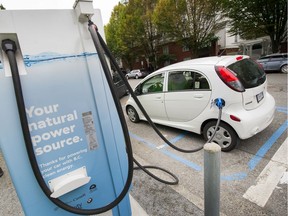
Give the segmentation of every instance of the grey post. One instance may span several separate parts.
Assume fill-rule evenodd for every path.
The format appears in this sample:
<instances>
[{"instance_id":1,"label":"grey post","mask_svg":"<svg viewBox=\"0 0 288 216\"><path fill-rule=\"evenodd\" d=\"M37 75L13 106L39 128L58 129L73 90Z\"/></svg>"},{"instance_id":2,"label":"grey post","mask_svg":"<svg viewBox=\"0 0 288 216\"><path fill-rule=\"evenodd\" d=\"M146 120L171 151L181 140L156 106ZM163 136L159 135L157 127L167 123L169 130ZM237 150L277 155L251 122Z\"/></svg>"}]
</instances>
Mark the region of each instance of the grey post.
<instances>
[{"instance_id":1,"label":"grey post","mask_svg":"<svg viewBox=\"0 0 288 216\"><path fill-rule=\"evenodd\" d=\"M215 143L211 142L213 143L206 143L204 146L204 193L205 191L204 200L204 210L205 216L219 216L220 210L220 169L221 151L221 147Z\"/></svg>"}]
</instances>

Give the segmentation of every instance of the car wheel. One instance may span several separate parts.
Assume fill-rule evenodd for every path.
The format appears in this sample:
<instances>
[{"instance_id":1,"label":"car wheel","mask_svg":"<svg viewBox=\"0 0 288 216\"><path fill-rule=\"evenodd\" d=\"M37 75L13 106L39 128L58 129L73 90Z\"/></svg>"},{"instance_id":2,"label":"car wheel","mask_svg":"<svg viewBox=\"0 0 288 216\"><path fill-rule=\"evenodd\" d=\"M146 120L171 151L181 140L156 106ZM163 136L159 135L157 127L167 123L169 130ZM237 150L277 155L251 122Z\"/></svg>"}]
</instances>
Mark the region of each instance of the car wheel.
<instances>
[{"instance_id":1,"label":"car wheel","mask_svg":"<svg viewBox=\"0 0 288 216\"><path fill-rule=\"evenodd\" d=\"M218 129L212 141L220 145L222 151L227 152L233 150L237 145L239 141L239 138L235 131L227 124L222 122L220 122ZM204 126L203 133L205 140L208 140L212 135L215 129L216 123L216 121L210 121Z\"/></svg>"},{"instance_id":2,"label":"car wheel","mask_svg":"<svg viewBox=\"0 0 288 216\"><path fill-rule=\"evenodd\" d=\"M135 77L135 79L138 79L139 78L137 74Z\"/></svg>"},{"instance_id":3,"label":"car wheel","mask_svg":"<svg viewBox=\"0 0 288 216\"><path fill-rule=\"evenodd\" d=\"M288 72L288 65L283 65L280 70L281 72L287 74Z\"/></svg>"},{"instance_id":4,"label":"car wheel","mask_svg":"<svg viewBox=\"0 0 288 216\"><path fill-rule=\"evenodd\" d=\"M127 74L126 77L127 81L129 78L129 76Z\"/></svg>"},{"instance_id":5,"label":"car wheel","mask_svg":"<svg viewBox=\"0 0 288 216\"><path fill-rule=\"evenodd\" d=\"M139 116L137 112L134 107L130 106L128 106L127 109L127 114L129 118L130 121L134 123L136 123L140 121Z\"/></svg>"}]
</instances>

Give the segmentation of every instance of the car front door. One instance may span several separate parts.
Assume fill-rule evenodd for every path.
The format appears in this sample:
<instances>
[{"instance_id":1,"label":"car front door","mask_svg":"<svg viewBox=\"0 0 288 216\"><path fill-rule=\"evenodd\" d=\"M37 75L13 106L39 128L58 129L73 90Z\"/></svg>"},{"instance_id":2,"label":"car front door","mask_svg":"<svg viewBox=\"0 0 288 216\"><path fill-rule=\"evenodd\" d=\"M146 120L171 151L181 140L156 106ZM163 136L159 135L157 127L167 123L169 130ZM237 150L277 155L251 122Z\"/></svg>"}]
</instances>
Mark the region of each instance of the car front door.
<instances>
[{"instance_id":1,"label":"car front door","mask_svg":"<svg viewBox=\"0 0 288 216\"><path fill-rule=\"evenodd\" d=\"M209 83L207 79L204 75L199 72L191 71L172 71L168 73L167 90L165 94L165 105L167 114L169 121L181 122L185 122L190 121L197 117L205 108L208 104L210 100L211 95L211 91Z\"/></svg>"},{"instance_id":2,"label":"car front door","mask_svg":"<svg viewBox=\"0 0 288 216\"><path fill-rule=\"evenodd\" d=\"M167 120L166 109L165 111L164 100L164 95L163 91L164 81L164 74L161 73L154 76L144 81L141 85L141 91L140 89L141 94L138 97L138 98L148 114L153 120Z\"/></svg>"}]
</instances>

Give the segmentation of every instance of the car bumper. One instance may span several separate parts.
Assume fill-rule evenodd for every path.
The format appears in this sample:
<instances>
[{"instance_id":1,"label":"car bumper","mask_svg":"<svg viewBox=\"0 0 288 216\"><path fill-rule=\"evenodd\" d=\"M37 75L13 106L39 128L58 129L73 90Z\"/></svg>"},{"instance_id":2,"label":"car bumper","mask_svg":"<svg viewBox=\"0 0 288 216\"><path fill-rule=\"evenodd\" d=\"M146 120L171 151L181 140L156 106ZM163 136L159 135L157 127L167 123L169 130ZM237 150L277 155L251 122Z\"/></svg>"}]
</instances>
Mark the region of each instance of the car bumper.
<instances>
[{"instance_id":1,"label":"car bumper","mask_svg":"<svg viewBox=\"0 0 288 216\"><path fill-rule=\"evenodd\" d=\"M249 111L244 109L239 110L235 112L235 108L231 107L228 108L227 112L225 112L226 120L234 129L238 135L240 139L246 139L251 137L262 131L270 125L274 118L275 110L275 101L273 97L268 93L266 93L266 97L265 101L262 105L255 109ZM239 122L233 121L230 117L230 115L233 115L237 117L242 120ZM228 111L233 109L233 113Z\"/></svg>"}]
</instances>

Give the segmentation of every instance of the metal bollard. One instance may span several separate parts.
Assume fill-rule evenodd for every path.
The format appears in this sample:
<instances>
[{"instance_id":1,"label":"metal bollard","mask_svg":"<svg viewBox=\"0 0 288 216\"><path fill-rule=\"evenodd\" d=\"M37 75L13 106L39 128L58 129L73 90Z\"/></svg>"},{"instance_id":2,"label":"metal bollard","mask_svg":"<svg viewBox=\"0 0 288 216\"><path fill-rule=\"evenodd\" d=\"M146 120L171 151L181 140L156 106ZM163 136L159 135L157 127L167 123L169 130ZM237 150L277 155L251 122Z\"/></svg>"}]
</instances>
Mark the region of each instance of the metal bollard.
<instances>
[{"instance_id":1,"label":"metal bollard","mask_svg":"<svg viewBox=\"0 0 288 216\"><path fill-rule=\"evenodd\" d=\"M219 216L220 212L220 167L221 151L221 147L217 144L213 142L211 143L206 143L204 146L204 193L205 191L204 198L204 210L205 216Z\"/></svg>"}]
</instances>

